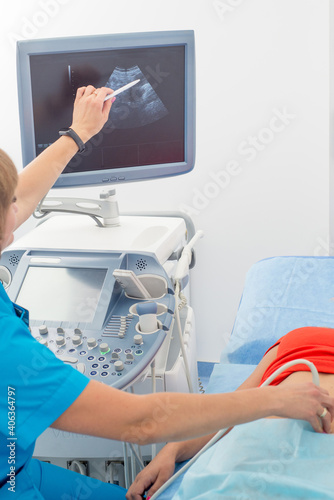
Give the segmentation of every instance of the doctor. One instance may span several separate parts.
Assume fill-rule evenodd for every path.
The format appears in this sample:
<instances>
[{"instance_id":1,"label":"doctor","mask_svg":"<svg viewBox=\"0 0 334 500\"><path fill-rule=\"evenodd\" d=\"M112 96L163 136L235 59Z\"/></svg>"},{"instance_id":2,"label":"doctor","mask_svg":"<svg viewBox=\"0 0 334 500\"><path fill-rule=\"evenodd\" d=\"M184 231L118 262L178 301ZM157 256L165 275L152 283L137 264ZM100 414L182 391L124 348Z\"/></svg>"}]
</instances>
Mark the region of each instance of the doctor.
<instances>
[{"instance_id":1,"label":"doctor","mask_svg":"<svg viewBox=\"0 0 334 500\"><path fill-rule=\"evenodd\" d=\"M49 426L56 429L142 444L180 440L203 436L223 428L272 415L308 420L317 432L329 431L334 410L334 399L329 396L327 391L310 383L296 384L286 387L282 386L248 389L229 394L203 395L168 393L133 395L89 379L61 361L46 347L37 342L22 319L16 313L13 305L0 284L0 371L0 499L17 498L21 500L124 499L126 490L32 459L35 440ZM104 99L111 89L88 87L78 89L74 107L72 126L75 135L61 137L18 175L13 164L6 154L0 150L0 245L1 251L13 241L13 231L29 217L42 197L46 194L66 165L79 149L80 141L85 142L102 129L107 120L112 103ZM325 406L328 410L321 429L318 417Z\"/></svg>"}]
</instances>

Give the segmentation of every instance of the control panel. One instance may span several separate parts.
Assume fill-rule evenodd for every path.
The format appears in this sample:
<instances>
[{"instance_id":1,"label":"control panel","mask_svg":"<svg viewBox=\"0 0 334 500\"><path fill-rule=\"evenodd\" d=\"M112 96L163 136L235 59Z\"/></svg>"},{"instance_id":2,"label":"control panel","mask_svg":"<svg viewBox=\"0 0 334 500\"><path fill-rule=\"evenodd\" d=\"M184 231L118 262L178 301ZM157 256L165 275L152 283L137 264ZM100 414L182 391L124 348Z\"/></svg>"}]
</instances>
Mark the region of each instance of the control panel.
<instances>
[{"instance_id":1,"label":"control panel","mask_svg":"<svg viewBox=\"0 0 334 500\"><path fill-rule=\"evenodd\" d=\"M0 263L0 279L11 300L29 311L29 328L34 338L54 353L57 357L89 377L122 389L144 378L172 326L175 306L174 292L168 276L161 265L153 254L122 252L58 251L14 248L3 252ZM124 280L120 282L118 276L130 276L137 287ZM138 288L147 292L145 296L135 293Z\"/></svg>"}]
</instances>

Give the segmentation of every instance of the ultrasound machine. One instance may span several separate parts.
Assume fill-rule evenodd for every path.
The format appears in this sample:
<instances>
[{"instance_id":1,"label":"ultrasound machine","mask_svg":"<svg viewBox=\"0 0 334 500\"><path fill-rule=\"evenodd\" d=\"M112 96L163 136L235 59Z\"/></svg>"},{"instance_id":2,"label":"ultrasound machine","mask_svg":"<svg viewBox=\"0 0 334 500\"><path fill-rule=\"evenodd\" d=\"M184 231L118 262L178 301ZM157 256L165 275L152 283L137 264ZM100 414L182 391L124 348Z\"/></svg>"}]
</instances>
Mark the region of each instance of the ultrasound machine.
<instances>
[{"instance_id":1,"label":"ultrasound machine","mask_svg":"<svg viewBox=\"0 0 334 500\"><path fill-rule=\"evenodd\" d=\"M108 122L99 134L87 142L85 153L78 153L69 163L53 188L71 188L71 197L46 197L36 210L37 226L3 252L0 263L0 278L10 298L30 311L30 332L61 359L89 377L120 389L138 393L157 391L198 391L194 317L189 298L189 270L194 264L193 248L202 232L196 232L191 218L182 212L120 214L116 197L117 184L163 178L187 173L193 168L195 159L195 60L194 33L190 31L172 31L29 40L18 42L17 59L19 104L23 160L25 166L57 139L59 130L70 123L76 89L89 84L116 89L139 78L138 84L119 95L113 105ZM127 486L138 471L156 452L156 446L139 449L118 442L48 429L37 441L35 457L110 482ZM101 186L99 199L74 198L75 187Z\"/></svg>"}]
</instances>

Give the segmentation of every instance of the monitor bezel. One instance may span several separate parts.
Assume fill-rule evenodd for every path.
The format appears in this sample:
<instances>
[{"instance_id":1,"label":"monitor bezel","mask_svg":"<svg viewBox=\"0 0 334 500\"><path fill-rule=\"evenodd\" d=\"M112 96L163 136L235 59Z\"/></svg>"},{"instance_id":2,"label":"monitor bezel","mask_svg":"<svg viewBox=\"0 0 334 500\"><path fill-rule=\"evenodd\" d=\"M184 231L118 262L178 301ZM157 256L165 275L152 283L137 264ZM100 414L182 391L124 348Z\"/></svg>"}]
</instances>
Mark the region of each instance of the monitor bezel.
<instances>
[{"instance_id":1,"label":"monitor bezel","mask_svg":"<svg viewBox=\"0 0 334 500\"><path fill-rule=\"evenodd\" d=\"M195 71L195 39L193 30L185 30L181 31L168 31L127 33L65 37L17 41L17 75L21 139L23 166L29 164L35 157L35 140L30 65L30 56L35 55L68 52L75 52L120 49L183 45L185 49L185 112L184 121L185 125L184 148L185 157L183 162L150 165L131 167L124 167L86 172L78 172L62 174L53 186L57 188L126 183L181 175L191 171L195 166L196 102Z\"/></svg>"}]
</instances>

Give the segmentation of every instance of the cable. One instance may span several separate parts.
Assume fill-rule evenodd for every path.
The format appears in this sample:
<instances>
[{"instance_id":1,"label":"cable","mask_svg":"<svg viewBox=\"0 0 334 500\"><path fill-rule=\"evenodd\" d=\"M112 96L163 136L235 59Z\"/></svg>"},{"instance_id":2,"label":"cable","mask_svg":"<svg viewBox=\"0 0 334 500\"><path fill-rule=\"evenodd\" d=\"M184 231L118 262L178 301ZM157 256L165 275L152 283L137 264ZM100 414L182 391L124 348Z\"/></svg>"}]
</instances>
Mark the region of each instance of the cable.
<instances>
[{"instance_id":1,"label":"cable","mask_svg":"<svg viewBox=\"0 0 334 500\"><path fill-rule=\"evenodd\" d=\"M199 392L201 393L205 393L205 390L200 378L199 376L198 378Z\"/></svg>"},{"instance_id":2,"label":"cable","mask_svg":"<svg viewBox=\"0 0 334 500\"><path fill-rule=\"evenodd\" d=\"M131 443L128 443L131 449L131 450L135 457L138 465L141 470L145 468L145 466L140 453L140 451L138 448L138 452L135 448L135 445Z\"/></svg>"},{"instance_id":3,"label":"cable","mask_svg":"<svg viewBox=\"0 0 334 500\"><path fill-rule=\"evenodd\" d=\"M261 386L262 387L269 385L274 379L284 371L297 364L303 364L308 366L309 367L312 374L312 380L315 385L319 386L320 384L318 371L313 363L307 360L303 359L298 359L286 363L275 371Z\"/></svg>"},{"instance_id":4,"label":"cable","mask_svg":"<svg viewBox=\"0 0 334 500\"><path fill-rule=\"evenodd\" d=\"M199 229L191 239L187 245L183 248L180 259L178 260L174 276L175 288L175 317L180 343L188 386L190 393L194 392L193 384L192 384L187 356L185 351L185 347L182 333L182 329L180 317L180 311L186 304L186 298L181 292L181 282L189 273L189 267L191 263L193 254L193 247L199 239L203 237L204 232Z\"/></svg>"},{"instance_id":5,"label":"cable","mask_svg":"<svg viewBox=\"0 0 334 500\"><path fill-rule=\"evenodd\" d=\"M129 488L131 483L130 480L130 476L129 465L128 460L129 460L128 456L127 443L123 442L123 446L124 464L125 486L127 490Z\"/></svg>"},{"instance_id":6,"label":"cable","mask_svg":"<svg viewBox=\"0 0 334 500\"><path fill-rule=\"evenodd\" d=\"M151 497L151 500L156 500L160 494L164 491L182 474L208 449L220 439L227 432L229 428L226 428L219 431L206 445L175 474ZM297 364L302 364L306 365L310 368L312 375L313 383L319 387L319 377L318 372L314 364L308 360L302 359L298 359L290 362L286 363L275 371L260 387L264 387L268 385L280 374L287 369Z\"/></svg>"},{"instance_id":7,"label":"cable","mask_svg":"<svg viewBox=\"0 0 334 500\"><path fill-rule=\"evenodd\" d=\"M124 473L125 481L129 486L131 482L132 483L136 475L134 465L133 457L134 457L140 470L143 470L145 467L141 453L140 445L137 445L137 451L133 443L129 443L123 442L124 462ZM130 449L131 471L128 465L128 460L129 458L127 454L128 445ZM127 390L127 392L132 392L130 393L135 394L134 386L130 386Z\"/></svg>"},{"instance_id":8,"label":"cable","mask_svg":"<svg viewBox=\"0 0 334 500\"><path fill-rule=\"evenodd\" d=\"M86 471L84 465L77 460L72 460L71 464L70 465L69 470L74 471L82 475L86 476Z\"/></svg>"},{"instance_id":9,"label":"cable","mask_svg":"<svg viewBox=\"0 0 334 500\"><path fill-rule=\"evenodd\" d=\"M178 310L181 311L186 305L187 307L187 299L184 294L183 294L181 290L180 289L179 298L181 299L178 306Z\"/></svg>"},{"instance_id":10,"label":"cable","mask_svg":"<svg viewBox=\"0 0 334 500\"><path fill-rule=\"evenodd\" d=\"M40 201L37 206L32 215L33 215L34 218L39 219L44 218L50 212L44 212L44 213L40 211L40 209L45 199L46 195L40 200Z\"/></svg>"},{"instance_id":11,"label":"cable","mask_svg":"<svg viewBox=\"0 0 334 500\"><path fill-rule=\"evenodd\" d=\"M194 391L191 379L190 371L186 352L185 351L185 347L182 334L182 329L180 317L179 306L180 281L177 281L175 288L175 316L180 343L183 359L188 386L190 393L193 393Z\"/></svg>"},{"instance_id":12,"label":"cable","mask_svg":"<svg viewBox=\"0 0 334 500\"><path fill-rule=\"evenodd\" d=\"M154 359L151 364L151 381L152 385L151 390L152 394L156 393L156 370L155 359ZM152 460L156 455L157 451L157 447L155 443L154 442L151 446L151 450Z\"/></svg>"}]
</instances>

